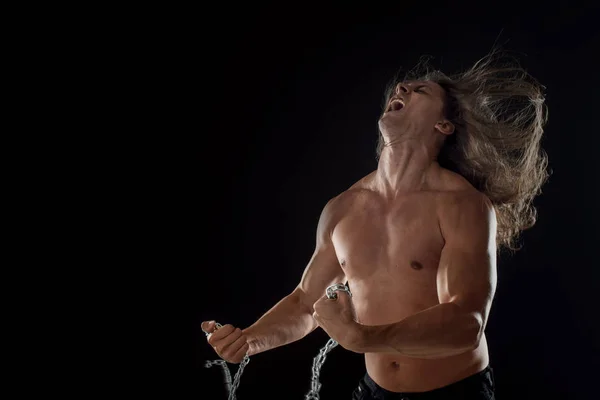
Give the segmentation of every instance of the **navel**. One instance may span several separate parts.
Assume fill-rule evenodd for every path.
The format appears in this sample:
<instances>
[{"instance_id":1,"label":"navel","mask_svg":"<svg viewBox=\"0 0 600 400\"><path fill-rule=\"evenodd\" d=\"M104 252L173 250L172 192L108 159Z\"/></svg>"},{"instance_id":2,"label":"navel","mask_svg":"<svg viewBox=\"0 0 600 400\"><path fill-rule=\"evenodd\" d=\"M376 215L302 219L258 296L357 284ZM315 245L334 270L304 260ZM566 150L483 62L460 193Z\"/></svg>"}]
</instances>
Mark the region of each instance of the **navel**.
<instances>
[{"instance_id":1,"label":"navel","mask_svg":"<svg viewBox=\"0 0 600 400\"><path fill-rule=\"evenodd\" d=\"M411 261L410 265L413 269L417 270L421 270L423 267L423 266L420 262L416 261Z\"/></svg>"}]
</instances>

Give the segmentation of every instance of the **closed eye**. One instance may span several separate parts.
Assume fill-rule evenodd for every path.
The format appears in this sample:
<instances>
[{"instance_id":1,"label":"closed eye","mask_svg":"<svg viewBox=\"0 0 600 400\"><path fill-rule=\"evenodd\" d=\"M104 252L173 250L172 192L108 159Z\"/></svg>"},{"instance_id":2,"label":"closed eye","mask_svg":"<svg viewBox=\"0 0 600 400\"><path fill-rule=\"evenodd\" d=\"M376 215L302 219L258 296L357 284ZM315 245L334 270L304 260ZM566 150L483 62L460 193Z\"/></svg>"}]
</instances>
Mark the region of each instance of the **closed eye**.
<instances>
[{"instance_id":1,"label":"closed eye","mask_svg":"<svg viewBox=\"0 0 600 400\"><path fill-rule=\"evenodd\" d=\"M420 93L425 93L427 92L421 89L425 86L420 86L416 88L415 87L414 91Z\"/></svg>"}]
</instances>

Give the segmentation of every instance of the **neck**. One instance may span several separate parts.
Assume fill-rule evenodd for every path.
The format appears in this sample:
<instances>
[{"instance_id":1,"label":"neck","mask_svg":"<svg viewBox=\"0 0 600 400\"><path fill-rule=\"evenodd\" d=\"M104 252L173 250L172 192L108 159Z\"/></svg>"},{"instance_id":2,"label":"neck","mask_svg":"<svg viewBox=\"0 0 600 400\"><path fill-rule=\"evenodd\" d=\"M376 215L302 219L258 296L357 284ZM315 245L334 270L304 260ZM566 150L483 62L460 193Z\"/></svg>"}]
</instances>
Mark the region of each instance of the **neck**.
<instances>
[{"instance_id":1,"label":"neck","mask_svg":"<svg viewBox=\"0 0 600 400\"><path fill-rule=\"evenodd\" d=\"M378 188L386 197L393 198L402 193L422 190L427 183L429 177L439 166L436 160L436 153L423 144L408 141L384 147L381 153L376 174L377 176L376 180Z\"/></svg>"}]
</instances>

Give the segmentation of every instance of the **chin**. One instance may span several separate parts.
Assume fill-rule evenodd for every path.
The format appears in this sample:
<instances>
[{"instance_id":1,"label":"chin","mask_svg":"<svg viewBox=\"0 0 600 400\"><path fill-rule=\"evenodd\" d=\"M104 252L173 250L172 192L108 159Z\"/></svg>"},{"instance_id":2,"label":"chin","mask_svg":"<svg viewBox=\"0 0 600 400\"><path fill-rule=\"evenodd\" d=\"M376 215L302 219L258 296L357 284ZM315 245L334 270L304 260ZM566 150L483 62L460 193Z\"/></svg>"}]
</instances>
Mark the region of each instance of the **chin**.
<instances>
[{"instance_id":1,"label":"chin","mask_svg":"<svg viewBox=\"0 0 600 400\"><path fill-rule=\"evenodd\" d=\"M386 113L379 118L378 123L381 129L384 125L388 125L392 124L392 119L390 115Z\"/></svg>"},{"instance_id":2,"label":"chin","mask_svg":"<svg viewBox=\"0 0 600 400\"><path fill-rule=\"evenodd\" d=\"M396 130L402 126L402 121L397 119L393 115L385 114L379 119L378 124L379 128L383 133L383 131Z\"/></svg>"}]
</instances>

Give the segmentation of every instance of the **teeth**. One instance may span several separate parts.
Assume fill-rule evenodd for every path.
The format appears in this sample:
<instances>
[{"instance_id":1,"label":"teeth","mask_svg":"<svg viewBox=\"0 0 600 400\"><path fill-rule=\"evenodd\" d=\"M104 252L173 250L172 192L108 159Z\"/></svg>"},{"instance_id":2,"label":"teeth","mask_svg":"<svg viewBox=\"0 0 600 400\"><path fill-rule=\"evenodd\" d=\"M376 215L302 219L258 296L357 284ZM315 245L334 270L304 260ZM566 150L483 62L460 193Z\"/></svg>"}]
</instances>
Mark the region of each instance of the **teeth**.
<instances>
[{"instance_id":1,"label":"teeth","mask_svg":"<svg viewBox=\"0 0 600 400\"><path fill-rule=\"evenodd\" d=\"M392 111L396 111L402 109L404 106L402 102L398 100L394 100L390 105L390 110Z\"/></svg>"}]
</instances>

